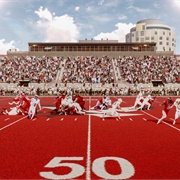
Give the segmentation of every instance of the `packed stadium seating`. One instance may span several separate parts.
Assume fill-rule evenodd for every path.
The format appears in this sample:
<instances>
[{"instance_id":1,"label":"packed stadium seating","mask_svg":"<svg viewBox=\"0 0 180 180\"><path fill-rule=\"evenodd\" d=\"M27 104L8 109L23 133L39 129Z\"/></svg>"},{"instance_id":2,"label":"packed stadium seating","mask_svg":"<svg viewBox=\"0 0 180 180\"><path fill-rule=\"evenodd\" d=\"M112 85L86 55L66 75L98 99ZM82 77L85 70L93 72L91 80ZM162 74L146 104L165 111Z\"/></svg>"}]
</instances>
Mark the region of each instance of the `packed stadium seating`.
<instances>
[{"instance_id":1,"label":"packed stadium seating","mask_svg":"<svg viewBox=\"0 0 180 180\"><path fill-rule=\"evenodd\" d=\"M70 87L73 91L77 90L84 95L96 95L106 93L113 95L128 95L135 94L140 90L146 93L153 92L157 95L179 95L179 89L178 85L180 77L180 67L179 62L176 58L163 56L155 58L150 56L145 56L142 58L127 56L129 57L110 58L106 56L101 57L93 56L85 56L87 57L80 56L72 57L42 56L38 57L34 56L23 56L19 57L6 57L1 61L0 82L0 86L1 94L14 94L23 89L29 95L37 93L52 95L56 95ZM156 87L153 87L152 81L161 80L163 84ZM29 82L28 88L19 83L24 80Z\"/></svg>"}]
</instances>

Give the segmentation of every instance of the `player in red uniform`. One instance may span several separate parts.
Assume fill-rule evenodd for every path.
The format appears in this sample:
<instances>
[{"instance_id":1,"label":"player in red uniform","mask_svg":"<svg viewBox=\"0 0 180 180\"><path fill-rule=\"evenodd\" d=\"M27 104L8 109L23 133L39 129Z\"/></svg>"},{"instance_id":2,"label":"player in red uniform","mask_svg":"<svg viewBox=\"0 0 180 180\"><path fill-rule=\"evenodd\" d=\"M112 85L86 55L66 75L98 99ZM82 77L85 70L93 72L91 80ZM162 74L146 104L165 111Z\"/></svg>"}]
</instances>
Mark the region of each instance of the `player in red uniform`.
<instances>
[{"instance_id":1,"label":"player in red uniform","mask_svg":"<svg viewBox=\"0 0 180 180\"><path fill-rule=\"evenodd\" d=\"M11 105L15 104L16 105L20 105L21 101L21 98L19 96L19 94L17 95L16 96L13 100L13 101L8 103Z\"/></svg>"},{"instance_id":2,"label":"player in red uniform","mask_svg":"<svg viewBox=\"0 0 180 180\"><path fill-rule=\"evenodd\" d=\"M61 107L61 103L64 98L65 98L66 94L64 92L63 94L57 97L56 96L56 100L55 104L56 108L50 113L52 114L56 114L60 112Z\"/></svg>"},{"instance_id":3,"label":"player in red uniform","mask_svg":"<svg viewBox=\"0 0 180 180\"><path fill-rule=\"evenodd\" d=\"M74 102L78 103L82 109L83 110L85 110L85 106L84 108L85 102L82 96L80 96L78 91L76 91L76 93L74 97L73 98Z\"/></svg>"},{"instance_id":4,"label":"player in red uniform","mask_svg":"<svg viewBox=\"0 0 180 180\"><path fill-rule=\"evenodd\" d=\"M163 110L162 111L162 117L158 120L157 124L160 124L164 118L165 119L167 117L171 107L174 103L174 102L171 98L171 97L168 98L166 98L168 99L161 104L160 105L160 106L164 106Z\"/></svg>"},{"instance_id":5,"label":"player in red uniform","mask_svg":"<svg viewBox=\"0 0 180 180\"><path fill-rule=\"evenodd\" d=\"M23 93L21 93L20 96L21 102L22 102L20 107L18 107L26 113L29 111L30 106L30 102L31 102L29 98Z\"/></svg>"}]
</instances>

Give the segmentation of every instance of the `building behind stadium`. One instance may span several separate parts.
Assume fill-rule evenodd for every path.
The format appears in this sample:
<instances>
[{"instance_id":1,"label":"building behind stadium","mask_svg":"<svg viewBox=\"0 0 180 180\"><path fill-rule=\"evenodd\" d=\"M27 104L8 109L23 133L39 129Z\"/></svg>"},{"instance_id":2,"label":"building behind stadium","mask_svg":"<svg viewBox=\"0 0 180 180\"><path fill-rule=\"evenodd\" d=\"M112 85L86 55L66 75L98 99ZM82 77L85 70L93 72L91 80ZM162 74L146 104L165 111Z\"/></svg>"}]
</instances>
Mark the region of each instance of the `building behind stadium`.
<instances>
[{"instance_id":1,"label":"building behind stadium","mask_svg":"<svg viewBox=\"0 0 180 180\"><path fill-rule=\"evenodd\" d=\"M54 56L52 55L59 56L65 56L63 57L72 56L106 56L110 57L129 56L143 57L144 56L154 56L154 57L162 55L169 56L173 56L174 54L176 43L175 34L169 26L164 25L162 21L157 19L148 19L142 20L137 22L136 27L133 27L130 31L126 36L126 42L118 42L118 40L112 40L106 39L96 40L90 39L92 40L80 40L77 42L28 42L28 51L19 51L10 49L7 53L8 56L34 55L39 56L45 55Z\"/></svg>"},{"instance_id":2,"label":"building behind stadium","mask_svg":"<svg viewBox=\"0 0 180 180\"><path fill-rule=\"evenodd\" d=\"M170 27L164 24L161 20L155 19L148 19L144 20L138 21L135 27L131 28L130 33L129 32L126 36L126 42L128 43L132 42L135 43L139 42L144 43L156 42L156 52L168 52L166 51L172 52L170 51L174 52L175 51L176 43L175 34Z\"/></svg>"}]
</instances>

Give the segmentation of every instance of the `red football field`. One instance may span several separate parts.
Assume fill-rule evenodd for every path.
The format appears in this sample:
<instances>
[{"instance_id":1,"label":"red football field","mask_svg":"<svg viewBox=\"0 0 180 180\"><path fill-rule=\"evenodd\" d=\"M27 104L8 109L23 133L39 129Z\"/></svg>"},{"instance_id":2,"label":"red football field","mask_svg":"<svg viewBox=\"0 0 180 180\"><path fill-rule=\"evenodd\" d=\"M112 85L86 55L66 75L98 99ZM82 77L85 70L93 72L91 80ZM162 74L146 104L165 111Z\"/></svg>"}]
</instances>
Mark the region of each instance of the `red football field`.
<instances>
[{"instance_id":1,"label":"red football field","mask_svg":"<svg viewBox=\"0 0 180 180\"><path fill-rule=\"evenodd\" d=\"M150 110L126 111L120 112L122 119L120 120L114 117L102 119L99 111L88 111L101 97L84 97L86 102L85 107L87 111L86 115L51 115L51 111L55 101L55 97L40 97L42 109L33 120L28 119L27 116L15 115L17 116L0 115L0 179L97 179L180 179L180 118L175 125L172 124L175 112L175 108L171 109L167 118L162 123L157 125L157 121L161 116L162 107L158 105L163 102L167 97L157 97ZM136 97L121 97L123 100L122 107L131 107L134 103ZM8 102L12 101L13 97L0 97L0 108L10 108ZM120 97L111 97L112 103ZM171 97L174 100L178 97Z\"/></svg>"}]
</instances>

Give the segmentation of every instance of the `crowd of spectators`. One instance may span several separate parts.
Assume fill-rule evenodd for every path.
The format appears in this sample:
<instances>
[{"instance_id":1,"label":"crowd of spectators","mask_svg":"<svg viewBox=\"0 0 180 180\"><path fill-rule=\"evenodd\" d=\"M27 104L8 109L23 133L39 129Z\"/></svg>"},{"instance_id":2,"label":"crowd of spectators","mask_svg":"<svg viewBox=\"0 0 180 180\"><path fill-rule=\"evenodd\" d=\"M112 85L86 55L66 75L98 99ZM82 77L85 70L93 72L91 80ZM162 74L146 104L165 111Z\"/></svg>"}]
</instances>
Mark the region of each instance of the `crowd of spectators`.
<instances>
[{"instance_id":1,"label":"crowd of spectators","mask_svg":"<svg viewBox=\"0 0 180 180\"><path fill-rule=\"evenodd\" d=\"M103 83L101 84L110 83L119 83L115 80L123 80L131 84L136 85L140 83L149 83L153 80L162 80L163 83L175 83L180 82L180 64L178 60L173 57L167 57L163 56L155 58L148 56L144 56L144 58L133 57L129 56L128 57L110 58L107 56L100 57L92 56L86 56L66 57L68 58L53 56L50 57L46 56L37 57L35 56L23 56L17 57L5 58L0 67L0 82L11 83L16 83L20 80L28 80L32 83L47 83L54 82L55 79L59 78L58 81L65 83ZM119 74L114 71L119 70ZM121 77L116 77L118 75Z\"/></svg>"},{"instance_id":2,"label":"crowd of spectators","mask_svg":"<svg viewBox=\"0 0 180 180\"><path fill-rule=\"evenodd\" d=\"M70 83L68 84L64 83L60 83L60 84L52 86L47 86L47 84L43 84L39 86L34 86L32 85L28 87L18 86L8 85L10 86L0 86L0 95L16 95L23 91L24 92L28 95L33 95L37 94L41 96L42 95L50 95L57 96L62 93L71 90L74 94L77 90L81 95L86 96L101 96L105 94L112 96L126 96L136 95L141 91L143 95L148 95L149 93L156 96L179 96L180 94L180 87L176 86L167 86L162 86L154 87L151 85L143 87L144 86L129 86L131 87L125 86L117 86L119 85L115 83L107 84L101 84L97 85L90 83L83 84L75 83L77 84Z\"/></svg>"},{"instance_id":3,"label":"crowd of spectators","mask_svg":"<svg viewBox=\"0 0 180 180\"><path fill-rule=\"evenodd\" d=\"M76 57L69 57L66 61L63 73L62 82L73 83L101 83L99 82L109 83L114 82L114 75L111 58L110 58L106 56L100 57L90 56L84 57L78 56Z\"/></svg>"},{"instance_id":4,"label":"crowd of spectators","mask_svg":"<svg viewBox=\"0 0 180 180\"><path fill-rule=\"evenodd\" d=\"M180 82L180 63L176 58L172 57L166 57L164 56L155 58L153 57L146 56L143 58L137 58L129 56L130 57L124 57L117 59L117 63L120 70L121 77L131 84L148 83L149 83L153 80L162 80L163 83L173 83Z\"/></svg>"},{"instance_id":5,"label":"crowd of spectators","mask_svg":"<svg viewBox=\"0 0 180 180\"><path fill-rule=\"evenodd\" d=\"M11 83L11 82L16 83L20 81L18 80L29 80L30 82L41 83L47 83L51 82L55 79L60 66L61 60L63 60L59 57L51 57L43 56L39 57L33 56L22 56L20 57L10 57L12 58L5 57L3 62L1 62L0 73L0 82Z\"/></svg>"}]
</instances>

